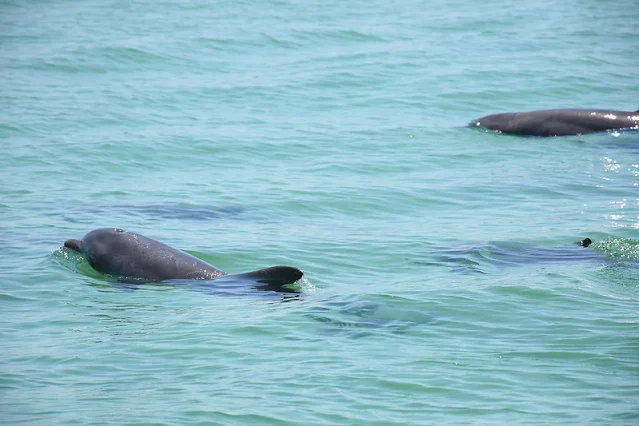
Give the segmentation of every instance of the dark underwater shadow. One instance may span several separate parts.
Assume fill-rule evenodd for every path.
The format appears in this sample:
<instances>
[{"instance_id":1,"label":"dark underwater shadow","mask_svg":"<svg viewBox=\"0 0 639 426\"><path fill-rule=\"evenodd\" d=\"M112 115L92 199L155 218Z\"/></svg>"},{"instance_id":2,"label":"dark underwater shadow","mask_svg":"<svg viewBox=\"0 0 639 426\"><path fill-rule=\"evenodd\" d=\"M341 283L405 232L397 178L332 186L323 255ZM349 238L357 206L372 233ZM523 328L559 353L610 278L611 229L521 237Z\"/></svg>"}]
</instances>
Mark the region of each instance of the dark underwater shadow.
<instances>
[{"instance_id":1,"label":"dark underwater shadow","mask_svg":"<svg viewBox=\"0 0 639 426\"><path fill-rule=\"evenodd\" d=\"M303 293L303 287L308 281L303 277L298 282L291 284L283 284L275 282L263 281L248 278L241 275L230 274L213 280L171 280L164 283L186 288L187 289L209 294L235 296L248 296L267 297L272 296L287 301L300 299Z\"/></svg>"},{"instance_id":2,"label":"dark underwater shadow","mask_svg":"<svg viewBox=\"0 0 639 426\"><path fill-rule=\"evenodd\" d=\"M417 327L436 322L434 316L425 311L423 303L408 298L385 295L358 295L354 296L336 296L322 301L318 304L305 309L306 316L322 325L321 334L337 335L357 339L380 334L404 334Z\"/></svg>"}]
</instances>

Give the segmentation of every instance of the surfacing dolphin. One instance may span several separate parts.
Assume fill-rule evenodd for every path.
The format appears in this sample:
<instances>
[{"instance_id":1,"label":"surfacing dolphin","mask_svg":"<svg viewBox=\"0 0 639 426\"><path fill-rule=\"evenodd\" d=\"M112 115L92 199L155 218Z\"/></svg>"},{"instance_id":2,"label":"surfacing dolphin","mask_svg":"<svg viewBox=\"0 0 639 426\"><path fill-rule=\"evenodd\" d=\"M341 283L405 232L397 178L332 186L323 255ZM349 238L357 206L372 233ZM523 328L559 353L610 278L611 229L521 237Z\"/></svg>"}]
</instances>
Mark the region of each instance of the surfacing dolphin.
<instances>
[{"instance_id":1,"label":"surfacing dolphin","mask_svg":"<svg viewBox=\"0 0 639 426\"><path fill-rule=\"evenodd\" d=\"M276 266L240 274L228 274L189 254L142 235L116 228L102 228L87 233L82 240L70 239L64 242L64 246L83 254L91 266L98 272L118 277L121 282L160 282L170 280L214 280L225 276L249 280L264 284L265 289L277 291L291 292L282 286L296 282L303 276L303 271L289 266Z\"/></svg>"},{"instance_id":2,"label":"surfacing dolphin","mask_svg":"<svg viewBox=\"0 0 639 426\"><path fill-rule=\"evenodd\" d=\"M592 262L599 264L606 261L606 257L602 255L600 249L590 250L581 249L576 246L589 247L593 244L592 238L587 238L572 244L565 244L557 246L533 245L527 243L498 241L479 244L474 244L457 247L440 248L436 257L441 263L452 265L457 272L473 272L488 273L492 267L502 267L532 265L548 265L572 262Z\"/></svg>"},{"instance_id":3,"label":"surfacing dolphin","mask_svg":"<svg viewBox=\"0 0 639 426\"><path fill-rule=\"evenodd\" d=\"M639 129L639 110L634 112L599 109L551 109L526 112L516 112L493 114L472 121L468 126L473 127L477 126L503 133L525 136L539 136L543 137L556 136L576 135L608 130Z\"/></svg>"}]
</instances>

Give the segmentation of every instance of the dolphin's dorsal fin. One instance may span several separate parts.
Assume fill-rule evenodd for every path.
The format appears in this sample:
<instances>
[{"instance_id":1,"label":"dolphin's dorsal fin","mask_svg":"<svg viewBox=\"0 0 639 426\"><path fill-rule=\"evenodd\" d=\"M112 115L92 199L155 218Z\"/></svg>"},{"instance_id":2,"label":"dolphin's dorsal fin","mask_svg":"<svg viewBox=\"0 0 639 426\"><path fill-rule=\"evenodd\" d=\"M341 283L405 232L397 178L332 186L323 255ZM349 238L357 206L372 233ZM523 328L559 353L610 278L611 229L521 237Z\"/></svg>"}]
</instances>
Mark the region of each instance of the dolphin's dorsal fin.
<instances>
[{"instance_id":1,"label":"dolphin's dorsal fin","mask_svg":"<svg viewBox=\"0 0 639 426\"><path fill-rule=\"evenodd\" d=\"M586 238L579 243L579 244L584 247L587 247L591 245L592 244L592 240L590 238Z\"/></svg>"},{"instance_id":2,"label":"dolphin's dorsal fin","mask_svg":"<svg viewBox=\"0 0 639 426\"><path fill-rule=\"evenodd\" d=\"M288 266L275 266L239 274L232 274L228 277L233 277L252 280L257 284L253 287L259 290L268 290L277 292L294 293L299 293L299 289L290 288L286 286L292 284L301 279L303 275L302 271L294 267Z\"/></svg>"},{"instance_id":3,"label":"dolphin's dorsal fin","mask_svg":"<svg viewBox=\"0 0 639 426\"><path fill-rule=\"evenodd\" d=\"M295 267L287 266L273 266L270 267L254 271L238 274L244 277L253 279L259 282L274 284L291 284L299 280L303 276L303 272Z\"/></svg>"}]
</instances>

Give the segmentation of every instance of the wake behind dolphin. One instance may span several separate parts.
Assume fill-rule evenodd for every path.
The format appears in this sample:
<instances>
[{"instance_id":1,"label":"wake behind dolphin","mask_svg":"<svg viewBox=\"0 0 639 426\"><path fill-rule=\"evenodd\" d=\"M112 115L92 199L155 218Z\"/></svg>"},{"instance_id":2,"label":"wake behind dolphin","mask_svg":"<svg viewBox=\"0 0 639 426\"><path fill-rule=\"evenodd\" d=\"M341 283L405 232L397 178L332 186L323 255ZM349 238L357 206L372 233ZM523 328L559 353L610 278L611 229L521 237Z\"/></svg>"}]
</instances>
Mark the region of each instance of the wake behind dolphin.
<instances>
[{"instance_id":1,"label":"wake behind dolphin","mask_svg":"<svg viewBox=\"0 0 639 426\"><path fill-rule=\"evenodd\" d=\"M494 114L473 120L468 126L473 127L481 127L502 133L524 136L539 136L543 137L556 136L577 135L609 130L639 129L639 110L634 112L599 109L551 109L526 112L515 112Z\"/></svg>"},{"instance_id":2,"label":"wake behind dolphin","mask_svg":"<svg viewBox=\"0 0 639 426\"><path fill-rule=\"evenodd\" d=\"M170 280L213 280L225 277L244 279L263 284L264 289L286 292L293 291L282 286L294 283L303 277L303 271L289 266L276 266L244 273L230 275L189 254L142 235L116 228L102 228L87 233L82 240L72 239L65 241L64 246L82 254L97 272L118 277L119 281L128 282L160 282Z\"/></svg>"}]
</instances>

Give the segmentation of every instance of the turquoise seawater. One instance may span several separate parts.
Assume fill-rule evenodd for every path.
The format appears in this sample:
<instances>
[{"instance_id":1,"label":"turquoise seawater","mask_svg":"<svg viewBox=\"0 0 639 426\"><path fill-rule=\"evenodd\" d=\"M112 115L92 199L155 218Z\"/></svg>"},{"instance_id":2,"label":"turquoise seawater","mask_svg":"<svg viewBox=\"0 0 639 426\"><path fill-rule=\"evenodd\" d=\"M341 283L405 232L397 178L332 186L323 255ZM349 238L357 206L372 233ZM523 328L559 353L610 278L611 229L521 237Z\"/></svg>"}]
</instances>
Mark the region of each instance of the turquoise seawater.
<instances>
[{"instance_id":1,"label":"turquoise seawater","mask_svg":"<svg viewBox=\"0 0 639 426\"><path fill-rule=\"evenodd\" d=\"M424 425L429 424L630 425L639 423L639 132L615 132L543 139L507 136L464 127L472 119L496 112L572 107L636 110L639 106L639 8L634 0L440 2L326 1L22 1L0 1L0 318L0 423L38 425ZM62 242L101 227L123 227L185 250L232 274L284 263L304 270L300 298L250 290L218 291L171 284L131 287L110 283L61 248ZM587 236L596 241L587 249L574 244Z\"/></svg>"}]
</instances>

